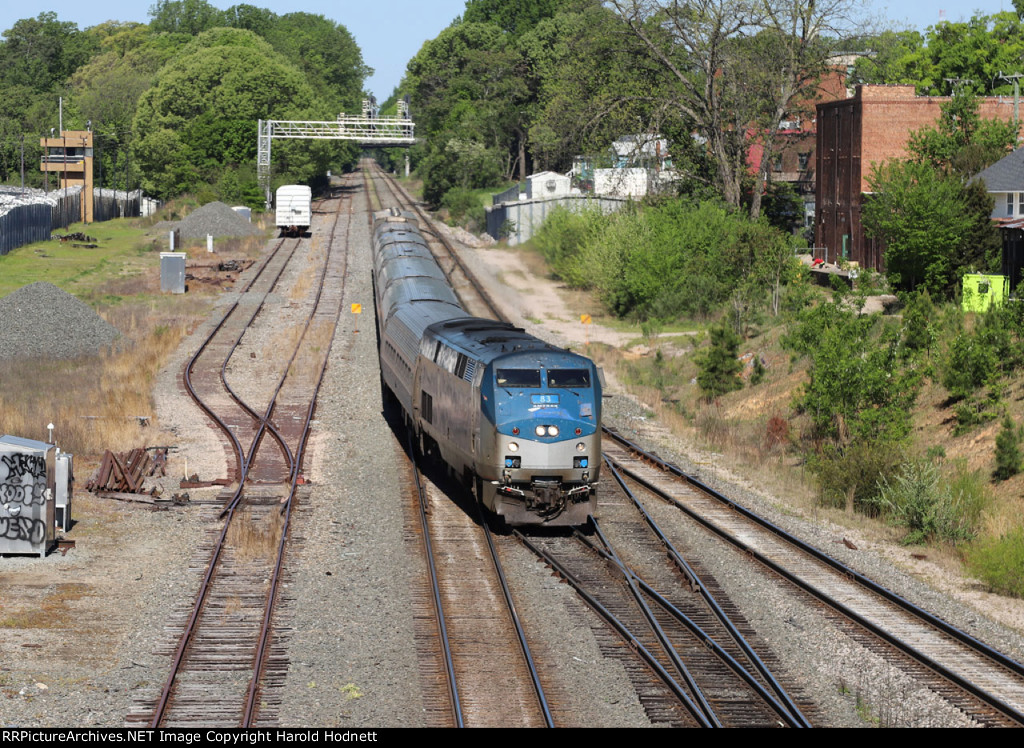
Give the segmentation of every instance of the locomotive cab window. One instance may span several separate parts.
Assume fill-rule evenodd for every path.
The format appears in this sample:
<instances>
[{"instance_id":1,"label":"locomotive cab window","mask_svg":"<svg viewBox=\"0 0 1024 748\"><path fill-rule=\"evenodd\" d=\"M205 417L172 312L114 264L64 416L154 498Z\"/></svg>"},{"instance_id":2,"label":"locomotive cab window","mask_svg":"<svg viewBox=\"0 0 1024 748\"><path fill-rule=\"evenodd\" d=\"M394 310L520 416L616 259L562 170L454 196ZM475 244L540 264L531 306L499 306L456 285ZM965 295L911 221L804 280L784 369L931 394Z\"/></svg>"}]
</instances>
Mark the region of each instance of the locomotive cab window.
<instances>
[{"instance_id":1,"label":"locomotive cab window","mask_svg":"<svg viewBox=\"0 0 1024 748\"><path fill-rule=\"evenodd\" d=\"M496 374L497 384L502 387L521 388L537 388L541 387L541 370L510 369L497 369Z\"/></svg>"},{"instance_id":2,"label":"locomotive cab window","mask_svg":"<svg viewBox=\"0 0 1024 748\"><path fill-rule=\"evenodd\" d=\"M590 371L587 369L547 369L548 387L553 388L586 388L590 387Z\"/></svg>"}]
</instances>

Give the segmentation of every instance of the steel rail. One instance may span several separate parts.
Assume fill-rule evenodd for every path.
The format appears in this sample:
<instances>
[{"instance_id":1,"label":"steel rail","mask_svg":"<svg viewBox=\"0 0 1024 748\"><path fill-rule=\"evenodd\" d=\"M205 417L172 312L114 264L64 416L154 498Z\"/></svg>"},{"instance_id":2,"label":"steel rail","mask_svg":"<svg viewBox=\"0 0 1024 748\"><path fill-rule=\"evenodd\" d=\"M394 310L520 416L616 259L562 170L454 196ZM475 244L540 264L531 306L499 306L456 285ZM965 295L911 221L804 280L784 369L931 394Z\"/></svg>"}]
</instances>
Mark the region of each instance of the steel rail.
<instances>
[{"instance_id":1,"label":"steel rail","mask_svg":"<svg viewBox=\"0 0 1024 748\"><path fill-rule=\"evenodd\" d=\"M168 706L176 677L184 660L187 649L212 582L216 566L222 550L230 523L229 518L224 524L197 594L197 599L171 663L171 669L155 708L151 724L153 728L159 727ZM242 465L244 450L233 432L197 394L191 380L191 373L198 359L237 308L243 295L251 289L276 257L285 242L281 241L267 257L234 303L189 360L184 371L184 382L187 390L198 405L229 438L235 447L239 474L239 486L243 484Z\"/></svg>"},{"instance_id":2,"label":"steel rail","mask_svg":"<svg viewBox=\"0 0 1024 748\"><path fill-rule=\"evenodd\" d=\"M483 530L511 620L515 628L520 647L527 665L540 709L547 727L555 727L554 722L526 636L522 625L490 531L483 517L481 507L477 505L479 524ZM403 200L412 206L411 199L395 190L389 177L383 180L400 208ZM455 686L454 665L445 633L446 666L451 668L450 687L457 694ZM431 551L429 562L431 567L432 583L436 586L435 606L441 605L436 579L436 574ZM364 174L373 188L379 206L383 209L383 203L367 169ZM424 531L429 546L429 527L424 515L423 522ZM440 239L427 223L426 232ZM370 220L372 229L372 215Z\"/></svg>"},{"instance_id":3,"label":"steel rail","mask_svg":"<svg viewBox=\"0 0 1024 748\"><path fill-rule=\"evenodd\" d=\"M251 443L247 458L239 440L226 425L198 396L191 384L191 371L199 357L240 304L242 295L252 288L282 246L283 241L267 259L236 301L190 360L185 371L186 385L190 393L204 411L229 434L236 448L239 461L239 476L238 485L231 499L219 516L224 522L202 581L192 612L186 625L172 661L172 667L157 704L151 726L158 727L163 719L172 694L175 682L197 627L199 618L205 605L235 512L240 503L246 479L258 445L265 431L273 427L269 421L275 402L288 371L286 367L265 416L261 417L244 404L232 393L233 399L258 421L259 425ZM299 245L298 241L285 261L257 309L246 324L251 325L270 292L276 285ZM239 345L242 335L239 335L230 349L221 368L221 377L228 361ZM305 329L292 353L289 365L293 361L305 335ZM285 448L289 461L290 472L297 476L290 450ZM313 315L306 322L307 331ZM282 438L280 445L285 446Z\"/></svg>"},{"instance_id":4,"label":"steel rail","mask_svg":"<svg viewBox=\"0 0 1024 748\"><path fill-rule=\"evenodd\" d=\"M756 677L731 655L709 634L698 624L680 610L634 571L623 563L610 549L603 549L596 546L586 537L577 533L578 538L611 563L616 566L622 575L634 581L642 592L653 599L660 607L684 626L722 661L758 695L763 701L769 705L786 725L792 727L811 727L801 714L797 720ZM602 541L607 544L607 539L602 535Z\"/></svg>"},{"instance_id":5,"label":"steel rail","mask_svg":"<svg viewBox=\"0 0 1024 748\"><path fill-rule=\"evenodd\" d=\"M664 652L689 688L693 699L709 723L714 727L722 727L721 721L708 701L702 689L680 656L637 587L638 576L621 560L602 531L596 518L591 517L590 522L595 532L605 548L603 556L609 559L622 575L637 605L640 609ZM575 536L591 547L597 550L578 530L574 529Z\"/></svg>"},{"instance_id":6,"label":"steel rail","mask_svg":"<svg viewBox=\"0 0 1024 748\"><path fill-rule=\"evenodd\" d=\"M527 664L543 716L547 727L551 728L555 727L554 721L549 708L534 660L532 655L511 594L491 533L483 513L483 509L479 502L474 502L477 508L479 523L483 529L490 551L493 563L497 572L508 609L515 627L521 648Z\"/></svg>"},{"instance_id":7,"label":"steel rail","mask_svg":"<svg viewBox=\"0 0 1024 748\"><path fill-rule=\"evenodd\" d=\"M703 727L716 727L705 715L702 709L694 703L687 691L658 661L654 654L647 649L624 623L587 591L586 585L561 564L557 559L535 545L523 534L515 528L512 533L529 549L571 585L588 605L603 618L624 638L628 645L642 657L664 683L676 696L693 718Z\"/></svg>"},{"instance_id":8,"label":"steel rail","mask_svg":"<svg viewBox=\"0 0 1024 748\"><path fill-rule=\"evenodd\" d=\"M257 698L272 629L272 619L276 608L277 594L282 574L292 510L302 463L320 390L326 374L343 305L339 303L334 319L334 329L324 354L317 381L304 420L303 431L297 447L291 469L289 494L281 510L284 517L274 570L272 575L256 653L254 669L247 692L246 701L241 727L248 728L253 726L257 705ZM319 308L332 252L337 221L332 227L325 260L310 320L315 316ZM353 212L353 202L349 199L349 219L345 244L347 252L351 231L351 219ZM341 298L343 298L347 273L343 273Z\"/></svg>"},{"instance_id":9,"label":"steel rail","mask_svg":"<svg viewBox=\"0 0 1024 748\"><path fill-rule=\"evenodd\" d=\"M411 431L407 435L408 452L418 494L421 527L423 532L426 557L430 574L434 606L444 657L448 686L457 728L465 727L459 695L453 656L451 651L437 571L429 528L426 493L415 458L415 451Z\"/></svg>"},{"instance_id":10,"label":"steel rail","mask_svg":"<svg viewBox=\"0 0 1024 748\"><path fill-rule=\"evenodd\" d=\"M777 537L839 573L849 580L879 596L994 663L1019 676L1024 676L1024 666L930 613L773 524L673 465L646 451L621 435L606 429L606 434L667 472L687 482ZM625 474L675 506L702 525L806 592L921 664L1017 723L1024 725L1024 713L972 683L846 605L832 598L781 565L776 563L714 523L700 516L632 471L622 468Z\"/></svg>"},{"instance_id":11,"label":"steel rail","mask_svg":"<svg viewBox=\"0 0 1024 748\"><path fill-rule=\"evenodd\" d=\"M714 616L726 629L730 637L743 653L756 671L765 681L775 694L771 699L781 716L793 727L808 727L812 726L795 703L737 628L732 620L724 611L698 575L661 529L654 519L627 485L617 467L605 455L605 461L614 478L664 546L670 558L686 579L692 590L700 595Z\"/></svg>"},{"instance_id":12,"label":"steel rail","mask_svg":"<svg viewBox=\"0 0 1024 748\"><path fill-rule=\"evenodd\" d=\"M236 471L240 475L244 451L233 431L212 410L199 396L192 382L192 372L199 358L238 307L243 295L251 289L269 266L285 243L283 238L260 266L254 276L242 290L239 296L187 363L183 373L183 382L189 394L196 403L228 438L234 446L236 457Z\"/></svg>"}]
</instances>

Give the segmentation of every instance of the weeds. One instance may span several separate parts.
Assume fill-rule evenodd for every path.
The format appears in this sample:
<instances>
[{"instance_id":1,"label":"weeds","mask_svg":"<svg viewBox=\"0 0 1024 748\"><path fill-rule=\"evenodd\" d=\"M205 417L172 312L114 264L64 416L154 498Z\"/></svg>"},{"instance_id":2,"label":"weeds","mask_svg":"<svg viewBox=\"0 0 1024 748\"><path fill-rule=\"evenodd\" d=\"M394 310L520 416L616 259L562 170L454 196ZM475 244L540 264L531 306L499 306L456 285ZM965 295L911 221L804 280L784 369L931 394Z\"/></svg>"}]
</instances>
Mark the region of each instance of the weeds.
<instances>
[{"instance_id":1,"label":"weeds","mask_svg":"<svg viewBox=\"0 0 1024 748\"><path fill-rule=\"evenodd\" d=\"M906 545L935 541L960 542L971 539L976 535L983 511L989 500L982 480L977 473L969 472L962 463L957 463L952 478L944 477L937 463L927 460L908 460L902 464L898 473L891 479L881 476L876 507L896 524L907 528L908 532L902 541Z\"/></svg>"},{"instance_id":2,"label":"weeds","mask_svg":"<svg viewBox=\"0 0 1024 748\"><path fill-rule=\"evenodd\" d=\"M284 520L279 512L271 510L258 517L250 509L245 509L233 519L228 531L228 540L238 557L246 561L262 559L272 561L275 557L280 540Z\"/></svg>"},{"instance_id":3,"label":"weeds","mask_svg":"<svg viewBox=\"0 0 1024 748\"><path fill-rule=\"evenodd\" d=\"M992 590L998 593L1024 599L1024 527L1019 526L997 537L979 540L967 552L967 564L969 569Z\"/></svg>"}]
</instances>

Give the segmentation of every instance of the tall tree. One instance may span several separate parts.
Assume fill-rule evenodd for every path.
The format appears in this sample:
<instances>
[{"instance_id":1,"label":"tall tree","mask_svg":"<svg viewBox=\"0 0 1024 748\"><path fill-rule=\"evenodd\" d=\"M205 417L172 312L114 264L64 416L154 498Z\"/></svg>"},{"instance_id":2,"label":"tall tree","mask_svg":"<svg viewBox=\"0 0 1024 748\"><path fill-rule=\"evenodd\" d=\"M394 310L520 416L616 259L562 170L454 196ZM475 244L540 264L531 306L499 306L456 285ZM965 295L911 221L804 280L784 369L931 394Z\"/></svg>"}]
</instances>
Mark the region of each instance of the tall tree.
<instances>
[{"instance_id":1,"label":"tall tree","mask_svg":"<svg viewBox=\"0 0 1024 748\"><path fill-rule=\"evenodd\" d=\"M514 37L518 37L530 30L543 19L555 16L561 8L569 4L564 0L467 0L462 18L465 23L490 23L496 25Z\"/></svg>"},{"instance_id":2,"label":"tall tree","mask_svg":"<svg viewBox=\"0 0 1024 748\"><path fill-rule=\"evenodd\" d=\"M148 192L162 197L195 188L201 181L214 179L228 165L255 161L257 119L309 119L325 107L301 72L250 31L220 28L202 33L160 70L155 83L141 95L133 123L132 157L145 174L143 185ZM284 160L292 153L298 177L308 179L326 165L313 163L317 149L309 145L301 151L283 146L275 153ZM278 161L287 170L287 161Z\"/></svg>"},{"instance_id":3,"label":"tall tree","mask_svg":"<svg viewBox=\"0 0 1024 748\"><path fill-rule=\"evenodd\" d=\"M159 0L150 8L149 13L152 20L149 27L155 32L183 33L194 36L212 28L225 25L227 19L224 13L205 0Z\"/></svg>"},{"instance_id":4,"label":"tall tree","mask_svg":"<svg viewBox=\"0 0 1024 748\"><path fill-rule=\"evenodd\" d=\"M11 28L3 32L4 42L0 47L0 64L3 70L4 85L25 85L37 91L50 91L55 86L61 84L98 49L98 41L94 36L83 34L73 22L60 22L54 12L44 12L33 18L19 20Z\"/></svg>"},{"instance_id":5,"label":"tall tree","mask_svg":"<svg viewBox=\"0 0 1024 748\"><path fill-rule=\"evenodd\" d=\"M360 48L346 27L322 16L303 12L294 12L279 17L259 32L277 51L282 54L296 67L303 71L322 99L328 101L332 107L353 110L359 106L365 78L374 72L364 64ZM333 118L337 111L324 111L319 118Z\"/></svg>"},{"instance_id":6,"label":"tall tree","mask_svg":"<svg viewBox=\"0 0 1024 748\"><path fill-rule=\"evenodd\" d=\"M926 127L913 133L907 146L914 159L930 163L936 167L965 179L981 171L1010 153L1017 142L1017 126L1012 120L990 119L981 120L978 110L979 102L971 86L961 85L955 90L950 100L942 105L937 127Z\"/></svg>"},{"instance_id":7,"label":"tall tree","mask_svg":"<svg viewBox=\"0 0 1024 748\"><path fill-rule=\"evenodd\" d=\"M987 269L991 260L991 248L996 230L991 224L992 199L980 193L977 185L967 186L958 178L950 178L931 164L908 161L893 161L874 167L868 181L873 194L863 207L863 223L868 234L886 241L885 260L890 279L896 286L907 290L924 287L932 297L951 297L962 275L970 268Z\"/></svg>"},{"instance_id":8,"label":"tall tree","mask_svg":"<svg viewBox=\"0 0 1024 748\"><path fill-rule=\"evenodd\" d=\"M750 134L756 136L763 145L763 157L757 172L764 175L775 154L775 132L801 98L813 96L813 86L821 77L854 19L850 0L674 0L610 0L628 30L642 42L649 55L669 72L676 86L670 103L686 114L706 141L717 167L718 181L727 203L740 206ZM764 183L758 178L749 209L753 218L759 217Z\"/></svg>"}]
</instances>

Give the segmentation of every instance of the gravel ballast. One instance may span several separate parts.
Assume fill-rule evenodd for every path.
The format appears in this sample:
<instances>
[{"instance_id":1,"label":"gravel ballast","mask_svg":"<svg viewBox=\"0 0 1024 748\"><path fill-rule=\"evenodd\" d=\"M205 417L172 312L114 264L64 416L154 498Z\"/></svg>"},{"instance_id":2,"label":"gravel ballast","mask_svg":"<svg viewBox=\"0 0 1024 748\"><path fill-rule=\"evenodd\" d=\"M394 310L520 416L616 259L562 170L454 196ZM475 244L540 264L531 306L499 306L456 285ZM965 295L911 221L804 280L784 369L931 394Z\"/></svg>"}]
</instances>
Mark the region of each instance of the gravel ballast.
<instances>
[{"instance_id":1,"label":"gravel ballast","mask_svg":"<svg viewBox=\"0 0 1024 748\"><path fill-rule=\"evenodd\" d=\"M105 321L85 303L50 283L38 282L24 286L0 299L0 360L36 356L65 359L99 352L114 342L120 335L119 331Z\"/></svg>"},{"instance_id":2,"label":"gravel ballast","mask_svg":"<svg viewBox=\"0 0 1024 748\"><path fill-rule=\"evenodd\" d=\"M261 234L262 230L230 207L218 201L205 204L180 221L158 223L149 232L153 234L179 230L182 238L191 239L205 239L208 235L215 238L252 236Z\"/></svg>"},{"instance_id":3,"label":"gravel ballast","mask_svg":"<svg viewBox=\"0 0 1024 748\"><path fill-rule=\"evenodd\" d=\"M312 482L308 501L296 515L281 624L290 663L281 697L281 725L327 727L352 725L415 727L434 724L415 639L414 588L421 567L402 506L398 438L382 417L373 325L366 313L358 322L346 312L352 302L373 310L364 198L358 193L342 321L316 415L311 453L305 472ZM73 513L78 523L69 534L79 545L66 556L0 558L0 715L0 726L121 726L137 695L162 681L167 671L164 628L175 609L195 592L195 550L215 521L214 514L197 505L160 512L82 497ZM817 610L765 572L740 561L735 552L661 508L658 518L727 592L780 661L781 676L815 701L814 724L833 726L961 726L967 720L863 645L854 631ZM595 635L596 618L569 588L520 546L505 546L506 569L536 650L560 663L554 669L574 726L636 727L650 725L618 662L603 653ZM856 538L859 551L843 546L844 529L792 516L783 502L717 466L715 457L691 448L647 419L643 404L615 392L606 402L605 421L748 506L894 590L1019 659L1024 647L1021 636L900 571ZM184 344L158 380L157 428L173 442L167 486L187 471L210 480L227 468L219 438L181 391L181 367L235 294L225 293L219 310ZM314 246L327 240L319 218L312 235Z\"/></svg>"}]
</instances>

